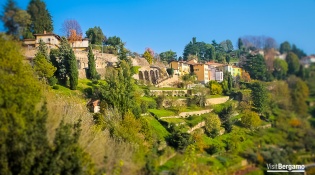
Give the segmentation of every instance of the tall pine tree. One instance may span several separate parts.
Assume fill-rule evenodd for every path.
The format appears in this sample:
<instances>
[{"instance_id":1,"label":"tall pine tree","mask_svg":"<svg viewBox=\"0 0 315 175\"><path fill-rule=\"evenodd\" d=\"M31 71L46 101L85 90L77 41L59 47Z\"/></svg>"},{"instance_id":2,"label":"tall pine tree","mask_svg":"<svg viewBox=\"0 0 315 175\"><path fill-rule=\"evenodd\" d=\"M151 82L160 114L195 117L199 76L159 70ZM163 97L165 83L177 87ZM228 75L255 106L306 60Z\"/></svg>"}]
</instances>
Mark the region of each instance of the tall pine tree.
<instances>
[{"instance_id":1,"label":"tall pine tree","mask_svg":"<svg viewBox=\"0 0 315 175\"><path fill-rule=\"evenodd\" d=\"M29 27L30 32L34 34L39 33L43 33L44 31L49 32L53 32L53 24L52 17L46 7L46 3L40 0L31 0L28 6L27 11L31 16L31 20L32 22L30 26Z\"/></svg>"}]
</instances>

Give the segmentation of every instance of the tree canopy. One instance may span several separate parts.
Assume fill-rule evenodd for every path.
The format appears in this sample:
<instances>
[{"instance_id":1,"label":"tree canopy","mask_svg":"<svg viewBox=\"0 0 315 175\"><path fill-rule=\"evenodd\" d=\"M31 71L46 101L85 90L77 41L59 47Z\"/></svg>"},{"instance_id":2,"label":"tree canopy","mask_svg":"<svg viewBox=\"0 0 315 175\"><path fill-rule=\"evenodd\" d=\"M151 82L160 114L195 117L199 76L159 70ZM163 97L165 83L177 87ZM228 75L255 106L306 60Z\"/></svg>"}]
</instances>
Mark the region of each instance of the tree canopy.
<instances>
[{"instance_id":1,"label":"tree canopy","mask_svg":"<svg viewBox=\"0 0 315 175\"><path fill-rule=\"evenodd\" d=\"M177 57L176 52L174 52L171 50L167 51L166 51L159 54L161 61L165 61L169 63L170 62L177 59Z\"/></svg>"},{"instance_id":2,"label":"tree canopy","mask_svg":"<svg viewBox=\"0 0 315 175\"><path fill-rule=\"evenodd\" d=\"M273 63L274 70L273 72L273 76L278 79L284 79L286 77L288 69L288 65L286 61L284 60L282 60L278 58L276 58Z\"/></svg>"},{"instance_id":3,"label":"tree canopy","mask_svg":"<svg viewBox=\"0 0 315 175\"><path fill-rule=\"evenodd\" d=\"M89 38L89 39L92 45L93 44L101 45L105 42L106 38L105 35L104 36L102 29L98 26L93 27L95 28L89 28L86 32L86 37ZM113 45L115 46L119 44L120 43L118 42ZM110 41L109 43L111 43L110 45L114 42ZM111 40L114 40L112 37Z\"/></svg>"},{"instance_id":4,"label":"tree canopy","mask_svg":"<svg viewBox=\"0 0 315 175\"><path fill-rule=\"evenodd\" d=\"M32 21L29 27L29 31L33 34L42 33L44 33L44 31L49 32L53 32L54 28L53 29L53 24L52 17L46 7L46 3L40 0L31 0L27 8L27 12L29 13L31 17L31 21Z\"/></svg>"},{"instance_id":5,"label":"tree canopy","mask_svg":"<svg viewBox=\"0 0 315 175\"><path fill-rule=\"evenodd\" d=\"M280 44L280 49L279 49L281 54L286 53L287 53L291 50L291 46L289 42L287 41L284 42Z\"/></svg>"},{"instance_id":6,"label":"tree canopy","mask_svg":"<svg viewBox=\"0 0 315 175\"><path fill-rule=\"evenodd\" d=\"M268 79L267 74L267 69L265 61L262 55L258 54L259 55L254 55L248 54L247 59L244 66L245 70L249 73L251 78L265 81Z\"/></svg>"},{"instance_id":7,"label":"tree canopy","mask_svg":"<svg viewBox=\"0 0 315 175\"><path fill-rule=\"evenodd\" d=\"M4 26L7 31L6 33L11 35L15 37L17 39L21 39L22 35L25 38L27 35L27 29L31 22L31 16L24 10L19 9L16 4L14 0L8 0L4 7L4 11L2 15L0 17L4 24Z\"/></svg>"},{"instance_id":8,"label":"tree canopy","mask_svg":"<svg viewBox=\"0 0 315 175\"><path fill-rule=\"evenodd\" d=\"M288 74L297 74L300 68L300 65L298 56L292 52L289 52L286 57L286 61L288 65Z\"/></svg>"},{"instance_id":9,"label":"tree canopy","mask_svg":"<svg viewBox=\"0 0 315 175\"><path fill-rule=\"evenodd\" d=\"M252 89L251 96L253 101L253 105L257 111L257 112L262 113L267 109L268 98L267 93L268 95L267 90L265 86L262 82L254 82L251 86L251 91Z\"/></svg>"}]
</instances>

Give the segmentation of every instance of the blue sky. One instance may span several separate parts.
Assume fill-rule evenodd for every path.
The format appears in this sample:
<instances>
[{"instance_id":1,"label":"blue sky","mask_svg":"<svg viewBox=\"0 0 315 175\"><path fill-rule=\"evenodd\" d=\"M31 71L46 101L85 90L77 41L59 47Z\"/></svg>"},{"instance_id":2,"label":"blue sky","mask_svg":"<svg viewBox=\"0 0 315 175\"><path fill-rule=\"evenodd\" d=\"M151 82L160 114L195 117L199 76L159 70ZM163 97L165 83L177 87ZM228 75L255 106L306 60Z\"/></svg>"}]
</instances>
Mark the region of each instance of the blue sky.
<instances>
[{"instance_id":1,"label":"blue sky","mask_svg":"<svg viewBox=\"0 0 315 175\"><path fill-rule=\"evenodd\" d=\"M214 39L218 42L228 39L232 41L235 47L238 38L247 35L262 35L274 37L278 44L286 40L295 44L309 54L315 53L315 0L154 0L73 0L65 0L61 1L51 0L45 0L47 7L53 17L55 33L61 34L60 29L64 20L69 19L74 19L78 21L84 33L89 28L96 26L100 26L106 36L119 36L126 43L126 47L131 50L142 54L147 46L158 53L169 50L176 51L178 56L182 55L184 47L193 37L197 37L197 41L203 41L209 43ZM19 7L25 10L29 2L27 0L16 0ZM5 3L5 0L0 0L1 5ZM4 30L1 24L0 30Z\"/></svg>"}]
</instances>

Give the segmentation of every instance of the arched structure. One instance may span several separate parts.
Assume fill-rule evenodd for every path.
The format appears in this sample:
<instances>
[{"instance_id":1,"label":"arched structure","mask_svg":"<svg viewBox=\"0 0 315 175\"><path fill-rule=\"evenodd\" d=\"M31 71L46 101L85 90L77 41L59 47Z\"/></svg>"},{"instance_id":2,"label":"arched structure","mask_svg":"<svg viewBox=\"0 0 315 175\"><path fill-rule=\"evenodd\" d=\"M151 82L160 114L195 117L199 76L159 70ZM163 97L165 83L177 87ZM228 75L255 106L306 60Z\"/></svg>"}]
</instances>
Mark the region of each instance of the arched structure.
<instances>
[{"instance_id":1,"label":"arched structure","mask_svg":"<svg viewBox=\"0 0 315 175\"><path fill-rule=\"evenodd\" d=\"M148 71L144 71L144 73L145 81L150 82L149 74Z\"/></svg>"},{"instance_id":2,"label":"arched structure","mask_svg":"<svg viewBox=\"0 0 315 175\"><path fill-rule=\"evenodd\" d=\"M150 70L150 74L151 82L154 84L156 84L156 80L154 70Z\"/></svg>"},{"instance_id":3,"label":"arched structure","mask_svg":"<svg viewBox=\"0 0 315 175\"><path fill-rule=\"evenodd\" d=\"M139 80L144 80L143 73L142 71L139 71Z\"/></svg>"}]
</instances>

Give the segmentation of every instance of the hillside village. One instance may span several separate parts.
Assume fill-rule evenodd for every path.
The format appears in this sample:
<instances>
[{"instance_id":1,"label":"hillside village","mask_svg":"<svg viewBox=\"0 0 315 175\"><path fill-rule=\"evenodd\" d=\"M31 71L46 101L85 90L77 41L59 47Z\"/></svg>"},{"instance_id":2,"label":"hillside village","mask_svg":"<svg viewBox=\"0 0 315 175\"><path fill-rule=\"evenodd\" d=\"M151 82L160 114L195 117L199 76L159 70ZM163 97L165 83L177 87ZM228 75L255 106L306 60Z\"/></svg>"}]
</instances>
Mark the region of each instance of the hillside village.
<instances>
[{"instance_id":1,"label":"hillside village","mask_svg":"<svg viewBox=\"0 0 315 175\"><path fill-rule=\"evenodd\" d=\"M7 0L3 21L7 33L0 33L0 93L0 174L104 174L123 175L138 174L171 175L211 174L218 175L266 175L270 169L266 164L294 165L294 170L303 171L307 174L315 174L315 55L308 55L294 44L285 41L279 45L271 36L244 36L239 38L235 47L229 38L218 43L214 40L209 44L194 37L183 48L183 54L170 50L156 54L152 48L145 48L144 53L137 53L127 48L119 36L105 36L101 28L96 26L87 30L84 35L76 19L66 20L63 24L64 33L60 35L54 33L52 18L43 0L31 0L26 10L18 8L13 0Z\"/></svg>"}]
</instances>

